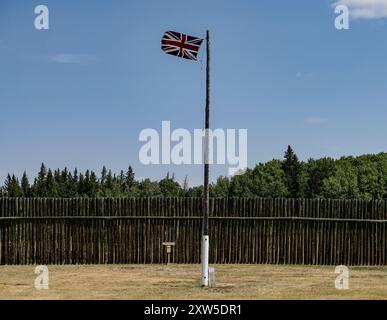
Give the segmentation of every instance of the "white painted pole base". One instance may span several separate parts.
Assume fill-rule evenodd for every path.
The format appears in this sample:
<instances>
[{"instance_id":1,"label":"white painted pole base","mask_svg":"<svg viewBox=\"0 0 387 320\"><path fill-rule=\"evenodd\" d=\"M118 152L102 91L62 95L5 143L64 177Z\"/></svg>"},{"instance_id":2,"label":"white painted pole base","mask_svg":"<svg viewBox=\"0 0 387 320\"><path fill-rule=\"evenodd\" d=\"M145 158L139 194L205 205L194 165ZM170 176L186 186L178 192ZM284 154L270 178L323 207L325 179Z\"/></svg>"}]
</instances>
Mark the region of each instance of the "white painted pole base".
<instances>
[{"instance_id":1,"label":"white painted pole base","mask_svg":"<svg viewBox=\"0 0 387 320\"><path fill-rule=\"evenodd\" d=\"M201 263L201 286L204 287L208 287L209 283L209 237L208 235L206 236L202 236L202 244Z\"/></svg>"}]
</instances>

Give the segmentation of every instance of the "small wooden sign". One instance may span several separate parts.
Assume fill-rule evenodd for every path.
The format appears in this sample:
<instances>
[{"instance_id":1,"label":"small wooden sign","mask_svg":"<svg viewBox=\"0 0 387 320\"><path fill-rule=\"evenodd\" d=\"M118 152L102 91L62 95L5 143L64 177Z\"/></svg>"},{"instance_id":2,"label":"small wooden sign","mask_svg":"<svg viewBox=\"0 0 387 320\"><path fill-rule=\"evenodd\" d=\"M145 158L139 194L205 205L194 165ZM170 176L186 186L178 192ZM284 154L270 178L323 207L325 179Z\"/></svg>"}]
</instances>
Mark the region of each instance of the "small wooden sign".
<instances>
[{"instance_id":1,"label":"small wooden sign","mask_svg":"<svg viewBox=\"0 0 387 320\"><path fill-rule=\"evenodd\" d=\"M175 246L175 242L163 242L162 244L165 246Z\"/></svg>"},{"instance_id":2,"label":"small wooden sign","mask_svg":"<svg viewBox=\"0 0 387 320\"><path fill-rule=\"evenodd\" d=\"M172 246L175 246L175 242L164 242L162 243L164 247L165 246L166 246L168 259L167 265L168 264L170 263L170 255L172 250Z\"/></svg>"}]
</instances>

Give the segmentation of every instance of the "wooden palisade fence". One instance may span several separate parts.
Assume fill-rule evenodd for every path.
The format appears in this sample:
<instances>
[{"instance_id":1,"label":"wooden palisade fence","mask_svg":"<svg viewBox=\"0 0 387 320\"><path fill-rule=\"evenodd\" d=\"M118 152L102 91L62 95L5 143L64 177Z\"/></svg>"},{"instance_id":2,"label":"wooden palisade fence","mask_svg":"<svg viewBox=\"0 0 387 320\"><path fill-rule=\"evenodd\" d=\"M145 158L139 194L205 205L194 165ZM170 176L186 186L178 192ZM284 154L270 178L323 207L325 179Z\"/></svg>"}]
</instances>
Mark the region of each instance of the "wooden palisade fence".
<instances>
[{"instance_id":1,"label":"wooden palisade fence","mask_svg":"<svg viewBox=\"0 0 387 320\"><path fill-rule=\"evenodd\" d=\"M0 264L103 264L110 263L123 264L166 263L167 257L161 242L168 241L176 242L171 258L172 263L200 263L201 209L202 200L197 198L138 198L102 199L68 199L0 198ZM350 265L387 265L387 201L296 199L234 198L230 199L211 199L210 204L210 263L289 264Z\"/></svg>"}]
</instances>

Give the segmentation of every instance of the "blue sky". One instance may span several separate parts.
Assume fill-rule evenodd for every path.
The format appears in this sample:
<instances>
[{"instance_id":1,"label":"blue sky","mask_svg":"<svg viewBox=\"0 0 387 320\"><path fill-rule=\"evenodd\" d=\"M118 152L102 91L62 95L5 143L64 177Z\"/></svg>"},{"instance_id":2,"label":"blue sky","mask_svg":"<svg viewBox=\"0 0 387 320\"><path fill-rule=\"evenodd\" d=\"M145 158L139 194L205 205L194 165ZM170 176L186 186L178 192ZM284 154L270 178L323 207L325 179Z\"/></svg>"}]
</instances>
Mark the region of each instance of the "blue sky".
<instances>
[{"instance_id":1,"label":"blue sky","mask_svg":"<svg viewBox=\"0 0 387 320\"><path fill-rule=\"evenodd\" d=\"M334 24L335 16L331 0L262 1L186 0L91 1L59 0L2 0L0 4L0 175L2 182L9 171L20 176L25 169L32 179L43 160L50 168L92 169L98 172L104 164L116 172L132 164L138 177L163 178L169 170L181 182L187 174L191 185L202 182L202 169L200 165L183 166L165 165L145 166L139 163L138 152L141 145L137 137L143 128L161 129L161 120L170 120L173 128L202 128L204 113L204 63L188 61L164 54L160 49L160 39L164 31L173 30L204 37L206 28L212 30L212 128L248 128L248 163L250 167L273 158L281 158L287 145L292 145L301 159L383 152L387 150L387 58L387 26L384 19L387 14L386 0L364 0L364 8L350 7L357 1L341 0L357 13L350 19L350 30L336 30ZM34 27L34 7L40 4L48 5L50 12L50 30L37 31ZM211 178L226 174L229 166L213 166ZM204 60L204 46L199 57ZM375 2L379 5L375 14Z\"/></svg>"}]
</instances>

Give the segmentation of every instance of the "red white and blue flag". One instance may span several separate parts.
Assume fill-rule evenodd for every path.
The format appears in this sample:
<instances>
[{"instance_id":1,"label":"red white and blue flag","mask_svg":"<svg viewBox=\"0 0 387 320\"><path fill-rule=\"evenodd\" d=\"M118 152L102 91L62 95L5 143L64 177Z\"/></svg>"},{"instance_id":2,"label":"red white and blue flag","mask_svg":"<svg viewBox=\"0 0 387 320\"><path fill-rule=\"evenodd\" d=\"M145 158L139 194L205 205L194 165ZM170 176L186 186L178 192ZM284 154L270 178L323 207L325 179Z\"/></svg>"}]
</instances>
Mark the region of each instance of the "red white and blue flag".
<instances>
[{"instance_id":1,"label":"red white and blue flag","mask_svg":"<svg viewBox=\"0 0 387 320\"><path fill-rule=\"evenodd\" d=\"M161 42L161 46L162 50L169 54L183 58L191 60L197 61L197 57L200 46L203 41L203 39L172 31L168 31L163 35Z\"/></svg>"}]
</instances>

